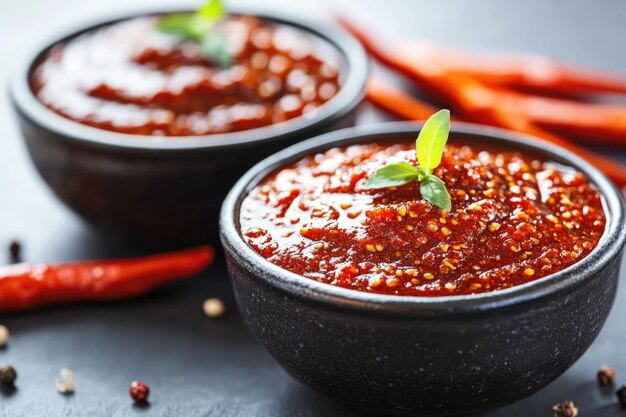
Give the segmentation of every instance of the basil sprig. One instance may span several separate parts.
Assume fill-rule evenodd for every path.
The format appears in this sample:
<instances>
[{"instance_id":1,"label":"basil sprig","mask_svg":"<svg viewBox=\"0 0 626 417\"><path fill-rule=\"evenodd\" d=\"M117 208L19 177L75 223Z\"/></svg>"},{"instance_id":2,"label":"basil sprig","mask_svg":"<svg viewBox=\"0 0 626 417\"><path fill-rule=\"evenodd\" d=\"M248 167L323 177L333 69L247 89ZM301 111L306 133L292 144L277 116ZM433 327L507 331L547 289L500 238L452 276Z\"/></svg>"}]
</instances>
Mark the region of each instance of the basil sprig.
<instances>
[{"instance_id":1,"label":"basil sprig","mask_svg":"<svg viewBox=\"0 0 626 417\"><path fill-rule=\"evenodd\" d=\"M368 179L364 186L365 189L374 189L400 186L413 181L418 181L420 185L420 192L425 200L443 210L447 211L451 210L451 199L443 181L432 173L441 162L443 151L449 135L450 125L450 110L443 109L431 116L425 123L416 140L416 153L419 167L403 162L396 163L387 165L377 170L372 177Z\"/></svg>"},{"instance_id":2,"label":"basil sprig","mask_svg":"<svg viewBox=\"0 0 626 417\"><path fill-rule=\"evenodd\" d=\"M189 40L198 43L205 57L217 65L223 68L229 67L232 63L232 57L228 49L226 39L224 35L216 30L216 25L223 17L225 12L220 0L209 0L193 13L174 13L162 15L159 19L157 26L158 30L164 33L170 34L177 37L181 40Z\"/></svg>"}]
</instances>

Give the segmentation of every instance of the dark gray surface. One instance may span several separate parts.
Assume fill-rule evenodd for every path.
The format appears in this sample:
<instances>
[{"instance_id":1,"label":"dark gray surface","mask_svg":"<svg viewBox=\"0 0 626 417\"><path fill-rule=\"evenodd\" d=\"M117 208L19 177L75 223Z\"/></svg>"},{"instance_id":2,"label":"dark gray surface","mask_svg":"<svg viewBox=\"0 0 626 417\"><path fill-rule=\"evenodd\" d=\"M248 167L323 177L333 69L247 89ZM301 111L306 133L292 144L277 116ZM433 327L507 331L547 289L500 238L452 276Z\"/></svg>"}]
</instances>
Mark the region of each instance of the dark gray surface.
<instances>
[{"instance_id":1,"label":"dark gray surface","mask_svg":"<svg viewBox=\"0 0 626 417\"><path fill-rule=\"evenodd\" d=\"M235 416L240 417L337 416L348 417L360 414L308 390L289 378L247 333L236 310L222 260L208 272L188 282L172 285L142 299L105 305L82 305L0 316L12 332L10 347L0 353L0 362L11 362L19 372L17 392L0 394L0 415L9 417L104 416ZM504 2L498 0L454 1L351 1L340 2L349 10L356 10L381 26L400 33L476 48L535 51L618 71L626 67L626 57L621 50L626 33L626 1L544 0ZM64 22L122 7L125 1L89 2L78 0L0 0L0 74L3 78L0 99L0 250L14 237L23 241L26 260L39 261L124 256L157 251L134 242L115 240L94 232L52 198L28 162L4 93L4 80L12 59L26 45ZM615 403L613 389L599 389L595 381L596 368L607 361L618 368L618 380L626 383L626 325L626 289L620 288L613 312L596 342L573 368L537 395L485 416L492 417L549 416L552 403L572 398L580 406L582 416L612 417L626 414ZM134 408L126 391L132 379L143 379L153 387L151 407ZM203 316L200 303L208 296L224 297L231 314L223 321L211 321ZM64 398L54 389L54 378L61 367L71 367L77 374L77 393ZM318 3L303 5L285 0L263 2L291 9L316 9ZM385 117L364 106L361 121L370 122ZM9 259L0 251L0 261Z\"/></svg>"}]
</instances>

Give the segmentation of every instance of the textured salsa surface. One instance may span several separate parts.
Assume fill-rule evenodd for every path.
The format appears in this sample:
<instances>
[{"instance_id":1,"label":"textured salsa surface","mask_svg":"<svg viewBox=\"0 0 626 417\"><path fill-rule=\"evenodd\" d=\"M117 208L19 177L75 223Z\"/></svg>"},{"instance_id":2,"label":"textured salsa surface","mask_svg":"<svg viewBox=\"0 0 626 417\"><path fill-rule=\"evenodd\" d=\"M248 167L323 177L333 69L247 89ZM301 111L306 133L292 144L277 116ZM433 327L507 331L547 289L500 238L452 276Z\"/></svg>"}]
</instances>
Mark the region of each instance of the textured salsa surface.
<instances>
[{"instance_id":1,"label":"textured salsa surface","mask_svg":"<svg viewBox=\"0 0 626 417\"><path fill-rule=\"evenodd\" d=\"M397 295L440 296L489 292L529 282L561 270L585 257L595 248L605 229L605 217L600 195L581 174L573 169L518 152L502 151L477 151L467 146L447 145L441 165L433 172L446 182L452 201L452 211L444 212L422 199L417 181L395 188L364 190L362 185L377 169L389 163L404 161L415 164L415 144L384 145L366 144L334 149L304 159L275 173L251 191L241 204L240 221L242 234L253 249L276 265L314 280L355 290Z\"/></svg>"},{"instance_id":2,"label":"textured salsa surface","mask_svg":"<svg viewBox=\"0 0 626 417\"><path fill-rule=\"evenodd\" d=\"M31 78L31 87L40 101L59 114L83 124L124 133L177 136L232 132L270 125L300 116L314 116L316 108L333 97L339 89L339 57L331 47L301 30L270 23L251 16L231 16L222 21L219 26L227 40L228 48L233 56L233 65L226 69L217 68L203 56L198 45L192 42L178 43L175 37L157 32L155 17L135 18L88 32L52 48L35 70Z\"/></svg>"}]
</instances>

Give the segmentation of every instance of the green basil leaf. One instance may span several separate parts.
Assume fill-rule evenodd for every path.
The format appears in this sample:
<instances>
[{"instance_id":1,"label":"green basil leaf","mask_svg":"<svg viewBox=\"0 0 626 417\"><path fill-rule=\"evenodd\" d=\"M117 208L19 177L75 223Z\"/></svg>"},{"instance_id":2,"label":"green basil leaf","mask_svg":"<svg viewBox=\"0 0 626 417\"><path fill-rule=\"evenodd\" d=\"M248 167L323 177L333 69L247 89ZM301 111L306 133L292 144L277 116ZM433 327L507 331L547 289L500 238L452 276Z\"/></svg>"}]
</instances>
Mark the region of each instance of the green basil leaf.
<instances>
[{"instance_id":1,"label":"green basil leaf","mask_svg":"<svg viewBox=\"0 0 626 417\"><path fill-rule=\"evenodd\" d=\"M434 175L430 175L420 182L420 191L424 199L441 209L449 212L451 208L451 198L447 190L443 181Z\"/></svg>"},{"instance_id":2,"label":"green basil leaf","mask_svg":"<svg viewBox=\"0 0 626 417\"><path fill-rule=\"evenodd\" d=\"M188 28L188 38L192 40L197 43L201 44L205 36L212 32L214 32L214 28L216 21L205 19L196 13L192 17L189 23Z\"/></svg>"},{"instance_id":3,"label":"green basil leaf","mask_svg":"<svg viewBox=\"0 0 626 417\"><path fill-rule=\"evenodd\" d=\"M162 15L159 19L157 23L157 27L159 31L171 34L188 37L188 31L193 15L189 13L173 13L169 14Z\"/></svg>"},{"instance_id":4,"label":"green basil leaf","mask_svg":"<svg viewBox=\"0 0 626 417\"><path fill-rule=\"evenodd\" d=\"M199 8L196 12L198 15L205 19L215 21L221 19L224 15L225 11L223 6L220 0L209 0Z\"/></svg>"},{"instance_id":5,"label":"green basil leaf","mask_svg":"<svg viewBox=\"0 0 626 417\"><path fill-rule=\"evenodd\" d=\"M232 57L228 48L226 37L216 29L216 25L220 19L224 16L224 9L220 0L208 0L194 13L177 13L167 14L160 17L157 24L158 30L179 37L181 41L188 40L195 42L199 45L203 53L207 58L218 66L223 68L228 67L232 64Z\"/></svg>"},{"instance_id":6,"label":"green basil leaf","mask_svg":"<svg viewBox=\"0 0 626 417\"><path fill-rule=\"evenodd\" d=\"M418 181L422 181L430 175L432 174L432 170L425 170L421 168L418 168Z\"/></svg>"},{"instance_id":7,"label":"green basil leaf","mask_svg":"<svg viewBox=\"0 0 626 417\"><path fill-rule=\"evenodd\" d=\"M157 29L162 32L179 37L182 40L191 40L195 42L201 42L206 33L211 32L214 25L214 22L202 18L195 14L174 13L176 14L168 14L160 17L157 24Z\"/></svg>"},{"instance_id":8,"label":"green basil leaf","mask_svg":"<svg viewBox=\"0 0 626 417\"><path fill-rule=\"evenodd\" d=\"M404 162L397 163L391 164L377 170L372 177L368 179L364 186L365 189L370 189L383 188L403 185L414 180L417 180L419 174L418 169L414 166Z\"/></svg>"},{"instance_id":9,"label":"green basil leaf","mask_svg":"<svg viewBox=\"0 0 626 417\"><path fill-rule=\"evenodd\" d=\"M434 114L427 120L419 134L416 143L416 150L417 158L421 168L430 172L440 164L444 148L449 135L450 125L450 113L448 109L443 109Z\"/></svg>"},{"instance_id":10,"label":"green basil leaf","mask_svg":"<svg viewBox=\"0 0 626 417\"><path fill-rule=\"evenodd\" d=\"M201 42L201 48L205 56L215 64L223 68L227 68L232 64L232 59L226 39L221 33L214 31L206 33Z\"/></svg>"}]
</instances>

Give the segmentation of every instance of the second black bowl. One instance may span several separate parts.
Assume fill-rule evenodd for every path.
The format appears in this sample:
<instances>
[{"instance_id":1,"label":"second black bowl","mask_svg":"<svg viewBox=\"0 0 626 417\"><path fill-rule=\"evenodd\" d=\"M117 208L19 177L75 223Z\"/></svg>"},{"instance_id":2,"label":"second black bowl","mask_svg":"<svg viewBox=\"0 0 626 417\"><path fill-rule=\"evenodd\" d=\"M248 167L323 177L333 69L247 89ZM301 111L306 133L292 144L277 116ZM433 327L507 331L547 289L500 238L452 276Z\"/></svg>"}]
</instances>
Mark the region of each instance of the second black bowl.
<instances>
[{"instance_id":1,"label":"second black bowl","mask_svg":"<svg viewBox=\"0 0 626 417\"><path fill-rule=\"evenodd\" d=\"M481 147L492 145L530 152L582 171L603 196L607 218L606 230L599 244L586 258L562 271L523 285L483 294L441 297L423 297L374 294L337 287L300 276L274 265L258 254L243 239L239 227L239 207L247 192L276 169L330 148L358 143L414 141L420 126L406 122L379 126L348 129L322 136L289 148L259 163L239 181L225 200L221 215L221 236L240 309L251 330L275 359L298 380L329 395L362 408L383 412L424 416L469 414L510 403L532 394L559 376L583 354L597 336L611 308L618 283L620 262L626 237L624 205L619 192L599 171L566 150L529 137L502 130L456 123L450 138Z\"/></svg>"},{"instance_id":2,"label":"second black bowl","mask_svg":"<svg viewBox=\"0 0 626 417\"><path fill-rule=\"evenodd\" d=\"M258 160L286 146L317 134L353 124L356 108L362 99L368 64L366 56L360 44L341 29L318 22L313 23L274 13L261 13L251 10L234 9L232 13L256 15L275 23L292 26L309 33L337 50L341 59L341 87L336 96L318 108L315 116L295 118L275 125L233 133L173 138L124 134L86 126L61 116L44 106L35 96L29 85L29 80L36 63L51 46L89 30L135 16L110 19L73 31L50 42L28 55L11 80L10 94L29 153L39 173L59 198L87 220L108 230L130 232L137 236L186 242L205 240L216 233L219 208L226 193L238 178Z\"/></svg>"}]
</instances>

